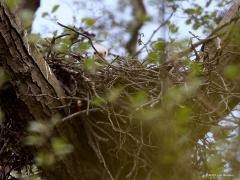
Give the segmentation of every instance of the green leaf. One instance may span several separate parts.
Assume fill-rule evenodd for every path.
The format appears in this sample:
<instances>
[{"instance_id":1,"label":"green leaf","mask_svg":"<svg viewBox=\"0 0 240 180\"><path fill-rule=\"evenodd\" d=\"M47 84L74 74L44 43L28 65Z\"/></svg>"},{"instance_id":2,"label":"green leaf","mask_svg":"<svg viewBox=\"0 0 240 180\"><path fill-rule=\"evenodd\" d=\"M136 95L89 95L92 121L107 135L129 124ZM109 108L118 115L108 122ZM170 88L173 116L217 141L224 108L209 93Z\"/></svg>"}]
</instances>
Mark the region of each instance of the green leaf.
<instances>
[{"instance_id":1,"label":"green leaf","mask_svg":"<svg viewBox=\"0 0 240 180\"><path fill-rule=\"evenodd\" d=\"M188 129L188 126L187 126L190 119L190 114L191 116L192 111L189 107L185 106L183 106L179 107L176 111L176 117L175 115L176 121L176 131L180 134L185 134Z\"/></svg>"},{"instance_id":2,"label":"green leaf","mask_svg":"<svg viewBox=\"0 0 240 180\"><path fill-rule=\"evenodd\" d=\"M110 90L107 95L107 98L109 102L113 102L118 99L118 98L120 95L122 91L122 88L114 88Z\"/></svg>"},{"instance_id":3,"label":"green leaf","mask_svg":"<svg viewBox=\"0 0 240 180\"><path fill-rule=\"evenodd\" d=\"M147 98L147 94L143 91L138 91L137 93L130 97L130 99L131 103L133 107L133 108L137 108L144 104L146 102Z\"/></svg>"},{"instance_id":4,"label":"green leaf","mask_svg":"<svg viewBox=\"0 0 240 180\"><path fill-rule=\"evenodd\" d=\"M39 151L35 157L35 160L37 164L37 165L42 166L48 166L52 165L55 161L55 158L53 153L50 153L41 151L40 153Z\"/></svg>"},{"instance_id":5,"label":"green leaf","mask_svg":"<svg viewBox=\"0 0 240 180\"><path fill-rule=\"evenodd\" d=\"M161 40L157 41L156 41L151 44L152 48L155 50L160 50L160 51L164 49L165 45L165 42Z\"/></svg>"},{"instance_id":6,"label":"green leaf","mask_svg":"<svg viewBox=\"0 0 240 180\"><path fill-rule=\"evenodd\" d=\"M144 16L144 15L140 17L140 21L143 22L148 22L152 20L152 17L147 15L148 16Z\"/></svg>"},{"instance_id":7,"label":"green leaf","mask_svg":"<svg viewBox=\"0 0 240 180\"><path fill-rule=\"evenodd\" d=\"M201 6L198 6L195 11L195 12L197 15L201 15L202 11L203 10Z\"/></svg>"},{"instance_id":8,"label":"green leaf","mask_svg":"<svg viewBox=\"0 0 240 180\"><path fill-rule=\"evenodd\" d=\"M96 96L94 96L91 100L91 104L95 106L100 106L107 103L106 102L103 98L100 98Z\"/></svg>"},{"instance_id":9,"label":"green leaf","mask_svg":"<svg viewBox=\"0 0 240 180\"><path fill-rule=\"evenodd\" d=\"M170 23L172 24L168 24L170 25L168 26L171 33L175 33L178 32L178 27L174 24Z\"/></svg>"},{"instance_id":10,"label":"green leaf","mask_svg":"<svg viewBox=\"0 0 240 180\"><path fill-rule=\"evenodd\" d=\"M196 30L200 27L200 24L196 22L193 24L193 29Z\"/></svg>"},{"instance_id":11,"label":"green leaf","mask_svg":"<svg viewBox=\"0 0 240 180\"><path fill-rule=\"evenodd\" d=\"M90 48L90 44L88 43L80 43L77 48L77 51L83 52L87 52L85 51L88 50Z\"/></svg>"},{"instance_id":12,"label":"green leaf","mask_svg":"<svg viewBox=\"0 0 240 180\"><path fill-rule=\"evenodd\" d=\"M63 51L63 53L68 51L69 49L69 45L65 43L61 45L59 49L62 53Z\"/></svg>"},{"instance_id":13,"label":"green leaf","mask_svg":"<svg viewBox=\"0 0 240 180\"><path fill-rule=\"evenodd\" d=\"M59 5L54 5L51 12L53 13L57 11L59 9Z\"/></svg>"},{"instance_id":14,"label":"green leaf","mask_svg":"<svg viewBox=\"0 0 240 180\"><path fill-rule=\"evenodd\" d=\"M83 64L83 68L90 71L94 71L96 67L94 59L88 58L84 60Z\"/></svg>"},{"instance_id":15,"label":"green leaf","mask_svg":"<svg viewBox=\"0 0 240 180\"><path fill-rule=\"evenodd\" d=\"M106 38L107 38L107 37L109 34L110 33L105 31L103 32L102 33L103 37Z\"/></svg>"},{"instance_id":16,"label":"green leaf","mask_svg":"<svg viewBox=\"0 0 240 180\"><path fill-rule=\"evenodd\" d=\"M188 107L181 107L177 109L176 114L176 119L178 124L185 124L188 120L191 114L192 110Z\"/></svg>"},{"instance_id":17,"label":"green leaf","mask_svg":"<svg viewBox=\"0 0 240 180\"><path fill-rule=\"evenodd\" d=\"M202 71L202 66L200 64L191 62L192 61L185 61L186 65L191 69L191 72L188 76L188 78L192 78L200 76Z\"/></svg>"},{"instance_id":18,"label":"green leaf","mask_svg":"<svg viewBox=\"0 0 240 180\"><path fill-rule=\"evenodd\" d=\"M142 119L140 120L148 121L153 120L159 118L159 117L161 113L161 109L153 108L149 109L142 109L136 113L134 114L137 119Z\"/></svg>"},{"instance_id":19,"label":"green leaf","mask_svg":"<svg viewBox=\"0 0 240 180\"><path fill-rule=\"evenodd\" d=\"M20 13L21 20L22 18L22 23L24 27L24 28L28 28L31 27L34 16L34 15L33 11L29 10L25 10Z\"/></svg>"},{"instance_id":20,"label":"green leaf","mask_svg":"<svg viewBox=\"0 0 240 180\"><path fill-rule=\"evenodd\" d=\"M186 8L184 12L188 14L194 14L195 10L190 8L187 9Z\"/></svg>"},{"instance_id":21,"label":"green leaf","mask_svg":"<svg viewBox=\"0 0 240 180\"><path fill-rule=\"evenodd\" d=\"M159 52L153 51L148 54L148 58L150 62L157 62L159 58L158 57L159 54L157 53Z\"/></svg>"},{"instance_id":22,"label":"green leaf","mask_svg":"<svg viewBox=\"0 0 240 180\"><path fill-rule=\"evenodd\" d=\"M43 12L41 15L42 19L43 18L49 15L49 13L47 12Z\"/></svg>"},{"instance_id":23,"label":"green leaf","mask_svg":"<svg viewBox=\"0 0 240 180\"><path fill-rule=\"evenodd\" d=\"M38 121L34 121L30 122L30 124L28 130L31 132L43 134L47 134L45 133L49 132L49 129L47 125L48 124Z\"/></svg>"},{"instance_id":24,"label":"green leaf","mask_svg":"<svg viewBox=\"0 0 240 180\"><path fill-rule=\"evenodd\" d=\"M94 18L83 18L82 21L84 24L85 22L88 27L92 27L96 21L96 19Z\"/></svg>"},{"instance_id":25,"label":"green leaf","mask_svg":"<svg viewBox=\"0 0 240 180\"><path fill-rule=\"evenodd\" d=\"M191 24L192 19L187 19L185 23L188 25Z\"/></svg>"},{"instance_id":26,"label":"green leaf","mask_svg":"<svg viewBox=\"0 0 240 180\"><path fill-rule=\"evenodd\" d=\"M61 156L71 153L73 150L73 146L71 144L67 144L64 140L65 139L59 138L53 138L52 141L52 147L55 154L61 157Z\"/></svg>"},{"instance_id":27,"label":"green leaf","mask_svg":"<svg viewBox=\"0 0 240 180\"><path fill-rule=\"evenodd\" d=\"M42 146L44 144L45 140L43 137L44 136L38 135L30 135L32 136L28 136L24 139L26 140L24 141L26 145L33 146Z\"/></svg>"},{"instance_id":28,"label":"green leaf","mask_svg":"<svg viewBox=\"0 0 240 180\"><path fill-rule=\"evenodd\" d=\"M66 45L70 45L71 44L71 40L70 37L65 37L63 40L63 41Z\"/></svg>"}]
</instances>

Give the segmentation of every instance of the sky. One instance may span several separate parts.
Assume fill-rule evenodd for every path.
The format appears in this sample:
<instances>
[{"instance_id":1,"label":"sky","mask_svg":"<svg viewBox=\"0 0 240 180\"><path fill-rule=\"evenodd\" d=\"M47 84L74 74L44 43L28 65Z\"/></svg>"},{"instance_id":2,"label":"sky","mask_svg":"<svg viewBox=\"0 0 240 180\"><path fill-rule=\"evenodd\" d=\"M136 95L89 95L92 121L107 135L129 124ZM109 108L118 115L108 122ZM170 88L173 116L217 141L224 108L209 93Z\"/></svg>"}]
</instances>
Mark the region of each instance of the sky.
<instances>
[{"instance_id":1,"label":"sky","mask_svg":"<svg viewBox=\"0 0 240 180\"><path fill-rule=\"evenodd\" d=\"M73 22L72 17L74 13L74 11L72 8L71 3L77 0L41 0L41 6L37 12L36 18L33 25L33 32L39 32L44 36L56 29L58 29L58 27L56 24L52 23L44 18L41 17L42 12L51 12L53 6L57 4L60 4L60 8L58 10L55 14L61 23L66 24L72 24ZM93 4L90 0L87 7L88 10L77 11L79 17L84 17L85 17L87 13L94 13L95 17L101 14L101 9L105 7L104 6L102 2L100 1ZM183 37L187 37L190 35L189 34L184 27L189 28L184 24L184 20L180 18L176 18L176 22L181 26L179 34ZM156 24L151 24L147 23L149 24L143 28L142 31L145 35L146 40L149 36L150 36L152 32L158 25ZM109 8L113 9L115 8L117 4L117 0L102 0L106 6L105 8ZM157 13L152 9L147 9L149 13ZM126 17L130 15L131 12L130 12L126 14ZM94 11L90 10L94 9Z\"/></svg>"},{"instance_id":2,"label":"sky","mask_svg":"<svg viewBox=\"0 0 240 180\"><path fill-rule=\"evenodd\" d=\"M79 10L74 9L73 3L76 1L82 3L86 3L82 0L41 0L41 5L37 12L35 20L33 26L33 32L39 32L44 35L47 34L53 30L58 29L59 26L55 24L48 22L50 21L45 19L47 18L42 18L41 15L44 12L51 12L53 6L57 4L61 5L54 15L56 15L58 20L62 23L67 25L68 24L72 24L73 22L73 18L72 18L74 14L77 14L78 20L78 22L80 22L82 17L83 18L91 14L91 16L95 16L96 17L101 16L101 9L105 8L109 8L114 9L116 8L116 0L103 0L97 1L94 3L90 1L86 2L87 7L80 10L78 9ZM101 2L104 1L104 3Z\"/></svg>"},{"instance_id":3,"label":"sky","mask_svg":"<svg viewBox=\"0 0 240 180\"><path fill-rule=\"evenodd\" d=\"M52 7L57 4L61 5L59 8L53 15L63 24L68 25L73 24L80 27L81 18L85 17L89 15L102 18L100 17L104 16L101 13L104 8L108 9L111 8L115 13L118 11L114 11L118 5L118 0L103 0L95 1L95 4L91 1L75 0L41 0L41 5L36 14L36 17L32 28L34 33L40 33L44 37L48 36L52 36L51 32L55 30L61 30L61 27L51 21L47 18L42 18L41 16L43 12L47 12L51 13ZM195 34L203 38L207 35L202 34L201 30L195 31L191 30L191 27L186 25L182 14L177 13L173 20L179 28L179 32L175 35L170 38L183 39L189 39L191 36L188 31L190 30ZM152 34L152 32L160 25L156 23L147 23L141 30L144 35L142 38L143 42L146 42ZM76 9L73 5L74 1L82 3L86 3L87 8L80 9ZM114 42L114 36L113 39L104 39L106 40L102 43L109 48ZM120 15L118 17L124 18L128 21L131 16L131 10L129 7L129 11L126 12L124 16ZM156 10L147 6L148 13L156 17L156 15L159 16L156 11ZM163 33L160 31L156 33L153 39L154 41L158 38L163 36ZM124 55L124 48L118 50L118 55ZM77 19L74 23L72 18L74 14L77 14ZM194 0L202 4L206 1L198 0ZM188 4L186 3L181 5L187 8ZM125 36L124 39L126 39L129 37ZM110 30L113 31L113 29Z\"/></svg>"}]
</instances>

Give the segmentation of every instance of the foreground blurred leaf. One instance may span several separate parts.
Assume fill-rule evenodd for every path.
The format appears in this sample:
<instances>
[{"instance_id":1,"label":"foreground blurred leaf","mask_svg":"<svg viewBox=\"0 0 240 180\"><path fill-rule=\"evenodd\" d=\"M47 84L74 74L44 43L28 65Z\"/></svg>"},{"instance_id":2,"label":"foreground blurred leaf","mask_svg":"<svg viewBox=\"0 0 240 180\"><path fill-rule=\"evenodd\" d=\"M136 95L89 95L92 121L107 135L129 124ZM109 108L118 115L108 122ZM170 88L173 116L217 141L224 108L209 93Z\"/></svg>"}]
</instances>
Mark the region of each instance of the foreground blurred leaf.
<instances>
[{"instance_id":1,"label":"foreground blurred leaf","mask_svg":"<svg viewBox=\"0 0 240 180\"><path fill-rule=\"evenodd\" d=\"M117 101L117 99L120 95L122 91L122 88L114 88L110 89L107 95L107 98L109 102L114 102L116 99Z\"/></svg>"},{"instance_id":2,"label":"foreground blurred leaf","mask_svg":"<svg viewBox=\"0 0 240 180\"><path fill-rule=\"evenodd\" d=\"M49 13L47 12L43 12L41 16L42 17L44 18L45 17L49 15Z\"/></svg>"},{"instance_id":3,"label":"foreground blurred leaf","mask_svg":"<svg viewBox=\"0 0 240 180\"><path fill-rule=\"evenodd\" d=\"M31 27L34 16L34 12L33 12L29 10L23 10L20 15L21 17L24 28L30 28Z\"/></svg>"},{"instance_id":4,"label":"foreground blurred leaf","mask_svg":"<svg viewBox=\"0 0 240 180\"><path fill-rule=\"evenodd\" d=\"M89 43L80 43L77 47L77 49L76 50L80 52L86 52L90 47Z\"/></svg>"},{"instance_id":5,"label":"foreground blurred leaf","mask_svg":"<svg viewBox=\"0 0 240 180\"><path fill-rule=\"evenodd\" d=\"M55 161L55 159L54 154L44 151L42 151L36 154L38 155L35 156L35 160L38 166L48 166L52 165Z\"/></svg>"},{"instance_id":6,"label":"foreground blurred leaf","mask_svg":"<svg viewBox=\"0 0 240 180\"><path fill-rule=\"evenodd\" d=\"M139 91L134 94L135 95L130 96L131 106L132 104L133 108L137 108L144 104L146 102L147 98L147 94L143 91Z\"/></svg>"},{"instance_id":7,"label":"foreground blurred leaf","mask_svg":"<svg viewBox=\"0 0 240 180\"><path fill-rule=\"evenodd\" d=\"M83 66L83 68L90 71L94 71L96 68L95 62L94 59L90 58L86 58L88 59L84 59Z\"/></svg>"},{"instance_id":8,"label":"foreground blurred leaf","mask_svg":"<svg viewBox=\"0 0 240 180\"><path fill-rule=\"evenodd\" d=\"M45 141L43 137L40 135L30 135L31 136L27 136L25 139L25 142L23 142L27 145L32 146L42 146Z\"/></svg>"},{"instance_id":9,"label":"foreground blurred leaf","mask_svg":"<svg viewBox=\"0 0 240 180\"><path fill-rule=\"evenodd\" d=\"M65 139L59 138L53 138L52 141L52 146L54 154L55 154L61 157L62 156L66 154L68 154L72 152L73 150L73 146L69 144L68 144L63 140Z\"/></svg>"},{"instance_id":10,"label":"foreground blurred leaf","mask_svg":"<svg viewBox=\"0 0 240 180\"><path fill-rule=\"evenodd\" d=\"M235 78L239 77L240 73L240 67L231 65L227 66L224 70L224 73L225 77L229 78L230 79L237 79Z\"/></svg>"},{"instance_id":11,"label":"foreground blurred leaf","mask_svg":"<svg viewBox=\"0 0 240 180\"><path fill-rule=\"evenodd\" d=\"M49 128L46 123L39 121L34 121L30 122L30 124L28 130L31 132L36 133L45 134L49 132Z\"/></svg>"}]
</instances>

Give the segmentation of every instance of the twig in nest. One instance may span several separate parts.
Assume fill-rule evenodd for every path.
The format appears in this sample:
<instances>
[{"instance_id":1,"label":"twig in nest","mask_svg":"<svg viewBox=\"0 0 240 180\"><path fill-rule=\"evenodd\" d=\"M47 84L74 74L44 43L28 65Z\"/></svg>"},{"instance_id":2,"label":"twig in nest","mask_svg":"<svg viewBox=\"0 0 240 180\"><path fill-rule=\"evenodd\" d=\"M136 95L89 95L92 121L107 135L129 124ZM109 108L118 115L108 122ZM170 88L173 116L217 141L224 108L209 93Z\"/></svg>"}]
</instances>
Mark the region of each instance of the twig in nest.
<instances>
[{"instance_id":1,"label":"twig in nest","mask_svg":"<svg viewBox=\"0 0 240 180\"><path fill-rule=\"evenodd\" d=\"M95 86L95 82L92 81L83 74L82 75L82 76L86 83L87 82L90 84L91 88L91 89L96 97L103 101L104 103L105 101L105 100L99 96L96 90Z\"/></svg>"},{"instance_id":2,"label":"twig in nest","mask_svg":"<svg viewBox=\"0 0 240 180\"><path fill-rule=\"evenodd\" d=\"M79 116L88 112L93 112L100 111L100 108L95 108L91 109L87 110L88 109L80 111L79 111L72 114L66 117L62 118L62 121L66 121Z\"/></svg>"},{"instance_id":3,"label":"twig in nest","mask_svg":"<svg viewBox=\"0 0 240 180\"><path fill-rule=\"evenodd\" d=\"M89 145L93 150L96 154L100 162L101 163L102 163L109 176L111 180L115 180L114 179L108 167L104 157L101 151L99 144L98 137L94 136L97 134L94 134L94 130L93 130L91 125L89 123L87 119L84 121L84 125L86 132L88 140L88 143Z\"/></svg>"},{"instance_id":4,"label":"twig in nest","mask_svg":"<svg viewBox=\"0 0 240 180\"><path fill-rule=\"evenodd\" d=\"M99 57L106 63L108 63L106 59L102 57L100 53L98 52L93 43L92 38L87 35L83 33L79 32L76 30L70 27L64 25L58 22L57 21L58 25L59 25L76 33L77 34L82 36L88 39L91 46Z\"/></svg>"}]
</instances>

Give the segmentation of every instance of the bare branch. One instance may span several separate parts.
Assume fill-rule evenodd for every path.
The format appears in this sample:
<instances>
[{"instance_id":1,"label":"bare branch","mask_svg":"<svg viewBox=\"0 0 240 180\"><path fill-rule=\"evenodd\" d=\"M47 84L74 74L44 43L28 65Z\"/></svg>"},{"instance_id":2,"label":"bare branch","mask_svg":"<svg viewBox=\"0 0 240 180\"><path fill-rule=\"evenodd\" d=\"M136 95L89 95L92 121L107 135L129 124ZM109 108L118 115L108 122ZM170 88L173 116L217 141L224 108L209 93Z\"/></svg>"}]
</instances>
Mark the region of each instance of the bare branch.
<instances>
[{"instance_id":1,"label":"bare branch","mask_svg":"<svg viewBox=\"0 0 240 180\"><path fill-rule=\"evenodd\" d=\"M163 27L168 23L172 16L173 16L174 12L172 12L170 16L162 23L155 29L148 40L141 49L137 51L134 55L134 57L138 56L147 46L148 44L149 46L149 42L150 44L152 40L156 33Z\"/></svg>"}]
</instances>

